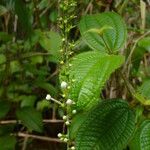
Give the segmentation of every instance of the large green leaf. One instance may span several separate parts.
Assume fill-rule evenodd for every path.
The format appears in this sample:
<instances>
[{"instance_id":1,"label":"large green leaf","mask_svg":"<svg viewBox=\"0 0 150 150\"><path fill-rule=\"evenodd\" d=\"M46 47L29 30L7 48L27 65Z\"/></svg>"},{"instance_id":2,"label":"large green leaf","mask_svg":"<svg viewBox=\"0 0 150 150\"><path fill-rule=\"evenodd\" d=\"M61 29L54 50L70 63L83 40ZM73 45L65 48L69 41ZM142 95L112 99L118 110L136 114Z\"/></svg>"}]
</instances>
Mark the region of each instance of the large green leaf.
<instances>
[{"instance_id":1,"label":"large green leaf","mask_svg":"<svg viewBox=\"0 0 150 150\"><path fill-rule=\"evenodd\" d=\"M73 58L73 61L71 62L72 66L70 69L69 76L70 80L75 79L75 83L72 83L71 88L69 94L69 98L73 99L76 102L78 109L85 109L85 110L92 107L99 101L100 93L101 90L105 83L109 78L110 74L118 68L120 67L124 60L124 57L122 56L111 55L111 56L106 54L106 55L96 51L89 51L91 52L87 52L80 54Z\"/></svg>"},{"instance_id":2,"label":"large green leaf","mask_svg":"<svg viewBox=\"0 0 150 150\"><path fill-rule=\"evenodd\" d=\"M25 107L20 109L16 112L18 119L20 119L25 126L30 130L34 130L38 132L42 132L43 128L42 120L42 116L40 112L36 111L34 108L30 107Z\"/></svg>"},{"instance_id":3,"label":"large green leaf","mask_svg":"<svg viewBox=\"0 0 150 150\"><path fill-rule=\"evenodd\" d=\"M84 16L80 22L80 26L79 24L81 34L83 38L92 49L101 51L102 52L106 52L106 45L107 44L110 50L111 49L114 53L114 51L118 51L123 45L125 42L127 34L127 32L125 24L121 17L117 14L113 12L106 12L104 13L93 15ZM103 38L97 33L91 32L87 32L91 30L91 29L95 29L102 30L100 29L105 27L106 26L112 27L112 29L104 30L103 33ZM106 42L106 44L105 45L104 41ZM103 41L103 39L105 40Z\"/></svg>"},{"instance_id":4,"label":"large green leaf","mask_svg":"<svg viewBox=\"0 0 150 150\"><path fill-rule=\"evenodd\" d=\"M121 100L108 100L102 102L94 108L91 111L84 122L82 124L77 134L76 139L76 149L79 150L122 150L127 145L130 138L131 137L134 130L135 124L134 116L133 112L129 109L128 105L125 101Z\"/></svg>"},{"instance_id":5,"label":"large green leaf","mask_svg":"<svg viewBox=\"0 0 150 150\"><path fill-rule=\"evenodd\" d=\"M136 132L134 137L132 141L131 142L130 146L130 150L150 150L150 120L145 120L140 126Z\"/></svg>"}]
</instances>

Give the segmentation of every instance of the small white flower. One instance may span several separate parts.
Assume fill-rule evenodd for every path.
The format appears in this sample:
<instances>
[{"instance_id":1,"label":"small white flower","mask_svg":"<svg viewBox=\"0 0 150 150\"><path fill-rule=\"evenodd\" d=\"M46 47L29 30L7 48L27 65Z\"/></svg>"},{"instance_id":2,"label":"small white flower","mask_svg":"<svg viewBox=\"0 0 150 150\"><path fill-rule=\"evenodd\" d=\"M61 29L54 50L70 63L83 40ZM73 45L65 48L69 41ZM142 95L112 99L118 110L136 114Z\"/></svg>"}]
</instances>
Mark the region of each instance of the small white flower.
<instances>
[{"instance_id":1,"label":"small white flower","mask_svg":"<svg viewBox=\"0 0 150 150\"><path fill-rule=\"evenodd\" d=\"M51 99L51 95L49 94L46 95L46 100L50 100Z\"/></svg>"},{"instance_id":2,"label":"small white flower","mask_svg":"<svg viewBox=\"0 0 150 150\"><path fill-rule=\"evenodd\" d=\"M62 89L66 89L68 85L65 81L62 81L61 86Z\"/></svg>"},{"instance_id":3,"label":"small white flower","mask_svg":"<svg viewBox=\"0 0 150 150\"><path fill-rule=\"evenodd\" d=\"M75 104L73 103L75 102L70 99L69 98L66 102L67 105L70 105Z\"/></svg>"},{"instance_id":4,"label":"small white flower","mask_svg":"<svg viewBox=\"0 0 150 150\"><path fill-rule=\"evenodd\" d=\"M66 120L67 118L67 116L63 116L63 120Z\"/></svg>"},{"instance_id":5,"label":"small white flower","mask_svg":"<svg viewBox=\"0 0 150 150\"><path fill-rule=\"evenodd\" d=\"M76 114L78 112L76 110L72 110L72 114Z\"/></svg>"},{"instance_id":6,"label":"small white flower","mask_svg":"<svg viewBox=\"0 0 150 150\"><path fill-rule=\"evenodd\" d=\"M67 121L65 123L67 126L71 124L69 123L71 122Z\"/></svg>"},{"instance_id":7,"label":"small white flower","mask_svg":"<svg viewBox=\"0 0 150 150\"><path fill-rule=\"evenodd\" d=\"M71 150L75 150L75 147L73 146L72 145Z\"/></svg>"},{"instance_id":8,"label":"small white flower","mask_svg":"<svg viewBox=\"0 0 150 150\"><path fill-rule=\"evenodd\" d=\"M59 132L57 136L60 138L62 137L62 134L60 133Z\"/></svg>"},{"instance_id":9,"label":"small white flower","mask_svg":"<svg viewBox=\"0 0 150 150\"><path fill-rule=\"evenodd\" d=\"M68 142L68 139L66 138L64 138L64 142Z\"/></svg>"}]
</instances>

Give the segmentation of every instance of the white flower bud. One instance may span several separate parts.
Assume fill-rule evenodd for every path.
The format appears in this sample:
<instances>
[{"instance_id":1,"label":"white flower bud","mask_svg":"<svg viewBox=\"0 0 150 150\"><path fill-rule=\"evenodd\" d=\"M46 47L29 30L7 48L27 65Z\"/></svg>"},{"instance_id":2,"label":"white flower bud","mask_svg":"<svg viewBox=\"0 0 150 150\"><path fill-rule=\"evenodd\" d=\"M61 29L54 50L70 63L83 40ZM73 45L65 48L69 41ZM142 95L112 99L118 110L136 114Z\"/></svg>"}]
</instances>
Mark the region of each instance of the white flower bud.
<instances>
[{"instance_id":1,"label":"white flower bud","mask_svg":"<svg viewBox=\"0 0 150 150\"><path fill-rule=\"evenodd\" d=\"M65 123L67 126L71 124L69 123L71 122L67 121Z\"/></svg>"},{"instance_id":2,"label":"white flower bud","mask_svg":"<svg viewBox=\"0 0 150 150\"><path fill-rule=\"evenodd\" d=\"M76 110L72 110L72 114L76 114L78 112Z\"/></svg>"},{"instance_id":3,"label":"white flower bud","mask_svg":"<svg viewBox=\"0 0 150 150\"><path fill-rule=\"evenodd\" d=\"M67 105L71 105L75 103L70 99L69 98L66 102Z\"/></svg>"},{"instance_id":4,"label":"white flower bud","mask_svg":"<svg viewBox=\"0 0 150 150\"><path fill-rule=\"evenodd\" d=\"M68 139L66 138L64 138L64 142L68 142Z\"/></svg>"},{"instance_id":5,"label":"white flower bud","mask_svg":"<svg viewBox=\"0 0 150 150\"><path fill-rule=\"evenodd\" d=\"M62 137L62 134L60 133L59 132L57 136L60 138Z\"/></svg>"},{"instance_id":6,"label":"white flower bud","mask_svg":"<svg viewBox=\"0 0 150 150\"><path fill-rule=\"evenodd\" d=\"M73 64L69 64L69 67L73 66L71 65Z\"/></svg>"},{"instance_id":7,"label":"white flower bud","mask_svg":"<svg viewBox=\"0 0 150 150\"><path fill-rule=\"evenodd\" d=\"M65 81L62 81L61 86L62 89L66 89L68 85Z\"/></svg>"},{"instance_id":8,"label":"white flower bud","mask_svg":"<svg viewBox=\"0 0 150 150\"><path fill-rule=\"evenodd\" d=\"M67 120L67 116L63 116L63 120Z\"/></svg>"},{"instance_id":9,"label":"white flower bud","mask_svg":"<svg viewBox=\"0 0 150 150\"><path fill-rule=\"evenodd\" d=\"M75 150L75 147L73 146L72 145L71 150Z\"/></svg>"},{"instance_id":10,"label":"white flower bud","mask_svg":"<svg viewBox=\"0 0 150 150\"><path fill-rule=\"evenodd\" d=\"M49 94L46 95L46 100L50 100L51 99L51 95Z\"/></svg>"}]
</instances>

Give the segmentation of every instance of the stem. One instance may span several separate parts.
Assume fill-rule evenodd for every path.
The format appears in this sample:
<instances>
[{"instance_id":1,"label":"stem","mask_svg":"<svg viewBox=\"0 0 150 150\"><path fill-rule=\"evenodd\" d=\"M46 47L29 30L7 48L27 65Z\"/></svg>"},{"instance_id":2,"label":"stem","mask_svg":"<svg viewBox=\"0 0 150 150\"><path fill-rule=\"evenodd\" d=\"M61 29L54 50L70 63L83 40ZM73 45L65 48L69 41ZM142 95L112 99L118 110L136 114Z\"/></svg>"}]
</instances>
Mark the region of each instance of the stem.
<instances>
[{"instance_id":1,"label":"stem","mask_svg":"<svg viewBox=\"0 0 150 150\"><path fill-rule=\"evenodd\" d=\"M16 135L19 137L27 138L31 138L39 140L47 141L52 142L63 143L65 143L57 138L54 138L42 136L36 136L38 135L29 134L20 132Z\"/></svg>"},{"instance_id":2,"label":"stem","mask_svg":"<svg viewBox=\"0 0 150 150\"><path fill-rule=\"evenodd\" d=\"M63 104L57 100L53 98L51 98L51 102L52 101L62 106L63 106Z\"/></svg>"},{"instance_id":3,"label":"stem","mask_svg":"<svg viewBox=\"0 0 150 150\"><path fill-rule=\"evenodd\" d=\"M20 125L21 121L21 120L16 121L18 120L2 120L1 122L0 120L0 125L10 124L14 124L19 123ZM65 122L63 120L59 120L51 119L53 120L45 119L44 118L43 123L61 123Z\"/></svg>"}]
</instances>

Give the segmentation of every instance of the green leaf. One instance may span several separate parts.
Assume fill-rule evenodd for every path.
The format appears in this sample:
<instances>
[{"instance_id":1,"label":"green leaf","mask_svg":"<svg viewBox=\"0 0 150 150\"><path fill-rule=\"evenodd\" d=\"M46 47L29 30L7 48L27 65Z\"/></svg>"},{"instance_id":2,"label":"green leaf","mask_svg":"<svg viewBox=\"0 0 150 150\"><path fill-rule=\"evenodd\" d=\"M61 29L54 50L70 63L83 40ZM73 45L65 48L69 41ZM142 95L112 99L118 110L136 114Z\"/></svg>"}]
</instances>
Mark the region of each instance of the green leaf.
<instances>
[{"instance_id":1,"label":"green leaf","mask_svg":"<svg viewBox=\"0 0 150 150\"><path fill-rule=\"evenodd\" d=\"M145 120L140 126L137 130L134 137L131 142L130 146L130 150L150 150L150 120Z\"/></svg>"},{"instance_id":2,"label":"green leaf","mask_svg":"<svg viewBox=\"0 0 150 150\"><path fill-rule=\"evenodd\" d=\"M31 62L31 64L42 64L43 60L43 56L34 56L30 58Z\"/></svg>"},{"instance_id":3,"label":"green leaf","mask_svg":"<svg viewBox=\"0 0 150 150\"><path fill-rule=\"evenodd\" d=\"M146 79L140 87L139 86L135 94L133 95L137 98L135 99L138 100L141 104L142 102L142 105L150 106L150 89L149 91L150 83L150 79L147 79L147 81Z\"/></svg>"},{"instance_id":4,"label":"green leaf","mask_svg":"<svg viewBox=\"0 0 150 150\"><path fill-rule=\"evenodd\" d=\"M4 136L0 136L0 149L3 150L15 150L16 138L14 136L6 135Z\"/></svg>"},{"instance_id":5,"label":"green leaf","mask_svg":"<svg viewBox=\"0 0 150 150\"><path fill-rule=\"evenodd\" d=\"M43 32L39 41L42 47L46 50L53 55L54 55L59 58L60 54L60 50L62 41L60 35L58 33L51 31L47 32Z\"/></svg>"},{"instance_id":6,"label":"green leaf","mask_svg":"<svg viewBox=\"0 0 150 150\"><path fill-rule=\"evenodd\" d=\"M0 101L0 119L4 118L7 114L8 113L10 108L10 104L4 101Z\"/></svg>"},{"instance_id":7,"label":"green leaf","mask_svg":"<svg viewBox=\"0 0 150 150\"><path fill-rule=\"evenodd\" d=\"M34 130L38 132L42 132L43 128L42 120L42 116L41 113L34 109L35 108L29 107L26 107L22 108L18 110L17 110L16 114L18 118L19 119L20 119L25 126L30 130Z\"/></svg>"},{"instance_id":8,"label":"green leaf","mask_svg":"<svg viewBox=\"0 0 150 150\"><path fill-rule=\"evenodd\" d=\"M81 34L83 38L90 47L95 50L99 50L101 52L106 53L106 45L100 35L96 33L88 32L86 32L92 29L98 29L100 30L106 26L110 26L114 29L112 30L104 30L103 33L103 37L105 41L111 50L114 52L118 51L123 45L125 42L127 34L127 32L125 24L121 17L117 14L113 12L107 12L103 13L94 15L90 15L84 16L80 22L80 26L79 24Z\"/></svg>"},{"instance_id":9,"label":"green leaf","mask_svg":"<svg viewBox=\"0 0 150 150\"><path fill-rule=\"evenodd\" d=\"M73 61L71 62L72 66L69 72L69 76L70 80L74 79L75 81L72 85L69 94L69 98L75 101L77 105L78 109L84 109L86 110L92 107L99 101L100 93L105 83L109 78L109 77L113 71L114 72L117 68L119 68L124 61L124 57L123 56L109 55L101 54L100 52L97 51L87 52L80 54L73 58Z\"/></svg>"},{"instance_id":10,"label":"green leaf","mask_svg":"<svg viewBox=\"0 0 150 150\"><path fill-rule=\"evenodd\" d=\"M69 129L70 137L71 139L75 139L76 136L80 128L81 124L83 124L83 122L87 119L88 113L87 112L85 113L81 112L83 113L80 113L73 117L71 125Z\"/></svg>"},{"instance_id":11,"label":"green leaf","mask_svg":"<svg viewBox=\"0 0 150 150\"><path fill-rule=\"evenodd\" d=\"M0 32L0 41L4 42L8 42L8 41L12 40L12 35L7 34L9 33L4 32Z\"/></svg>"},{"instance_id":12,"label":"green leaf","mask_svg":"<svg viewBox=\"0 0 150 150\"><path fill-rule=\"evenodd\" d=\"M21 97L21 107L34 107L35 102L37 98L35 95L21 95L20 99Z\"/></svg>"},{"instance_id":13,"label":"green leaf","mask_svg":"<svg viewBox=\"0 0 150 150\"><path fill-rule=\"evenodd\" d=\"M150 37L146 37L142 39L138 42L138 46L145 49L145 50L150 52Z\"/></svg>"},{"instance_id":14,"label":"green leaf","mask_svg":"<svg viewBox=\"0 0 150 150\"><path fill-rule=\"evenodd\" d=\"M78 132L76 139L76 149L79 150L122 150L127 145L130 138L134 130L135 125L133 112L129 109L128 105L125 101L121 100L108 100L102 102L94 108L91 111L81 126Z\"/></svg>"},{"instance_id":15,"label":"green leaf","mask_svg":"<svg viewBox=\"0 0 150 150\"><path fill-rule=\"evenodd\" d=\"M42 111L45 109L51 108L50 107L50 102L45 100L45 99L41 101L38 101L37 106L37 110Z\"/></svg>"},{"instance_id":16,"label":"green leaf","mask_svg":"<svg viewBox=\"0 0 150 150\"><path fill-rule=\"evenodd\" d=\"M132 58L133 67L134 71L136 71L137 72L139 68L141 60L142 60L144 55L147 51L150 52L150 37L146 37L140 40L139 41L136 48L135 49L133 53Z\"/></svg>"},{"instance_id":17,"label":"green leaf","mask_svg":"<svg viewBox=\"0 0 150 150\"><path fill-rule=\"evenodd\" d=\"M0 64L2 64L6 62L6 58L5 55L1 54L0 55Z\"/></svg>"},{"instance_id":18,"label":"green leaf","mask_svg":"<svg viewBox=\"0 0 150 150\"><path fill-rule=\"evenodd\" d=\"M46 90L48 94L49 93L51 94L49 95L56 96L57 96L58 91L57 90L52 84L42 81L38 80L33 84L36 86Z\"/></svg>"},{"instance_id":19,"label":"green leaf","mask_svg":"<svg viewBox=\"0 0 150 150\"><path fill-rule=\"evenodd\" d=\"M147 80L146 79L138 89L138 92L142 95L148 100L149 99L150 101L150 79Z\"/></svg>"},{"instance_id":20,"label":"green leaf","mask_svg":"<svg viewBox=\"0 0 150 150\"><path fill-rule=\"evenodd\" d=\"M135 73L137 73L138 69L139 69L140 63L146 51L145 50L145 49L138 47L136 47L133 53L132 57L132 61L133 67L132 67Z\"/></svg>"}]
</instances>

